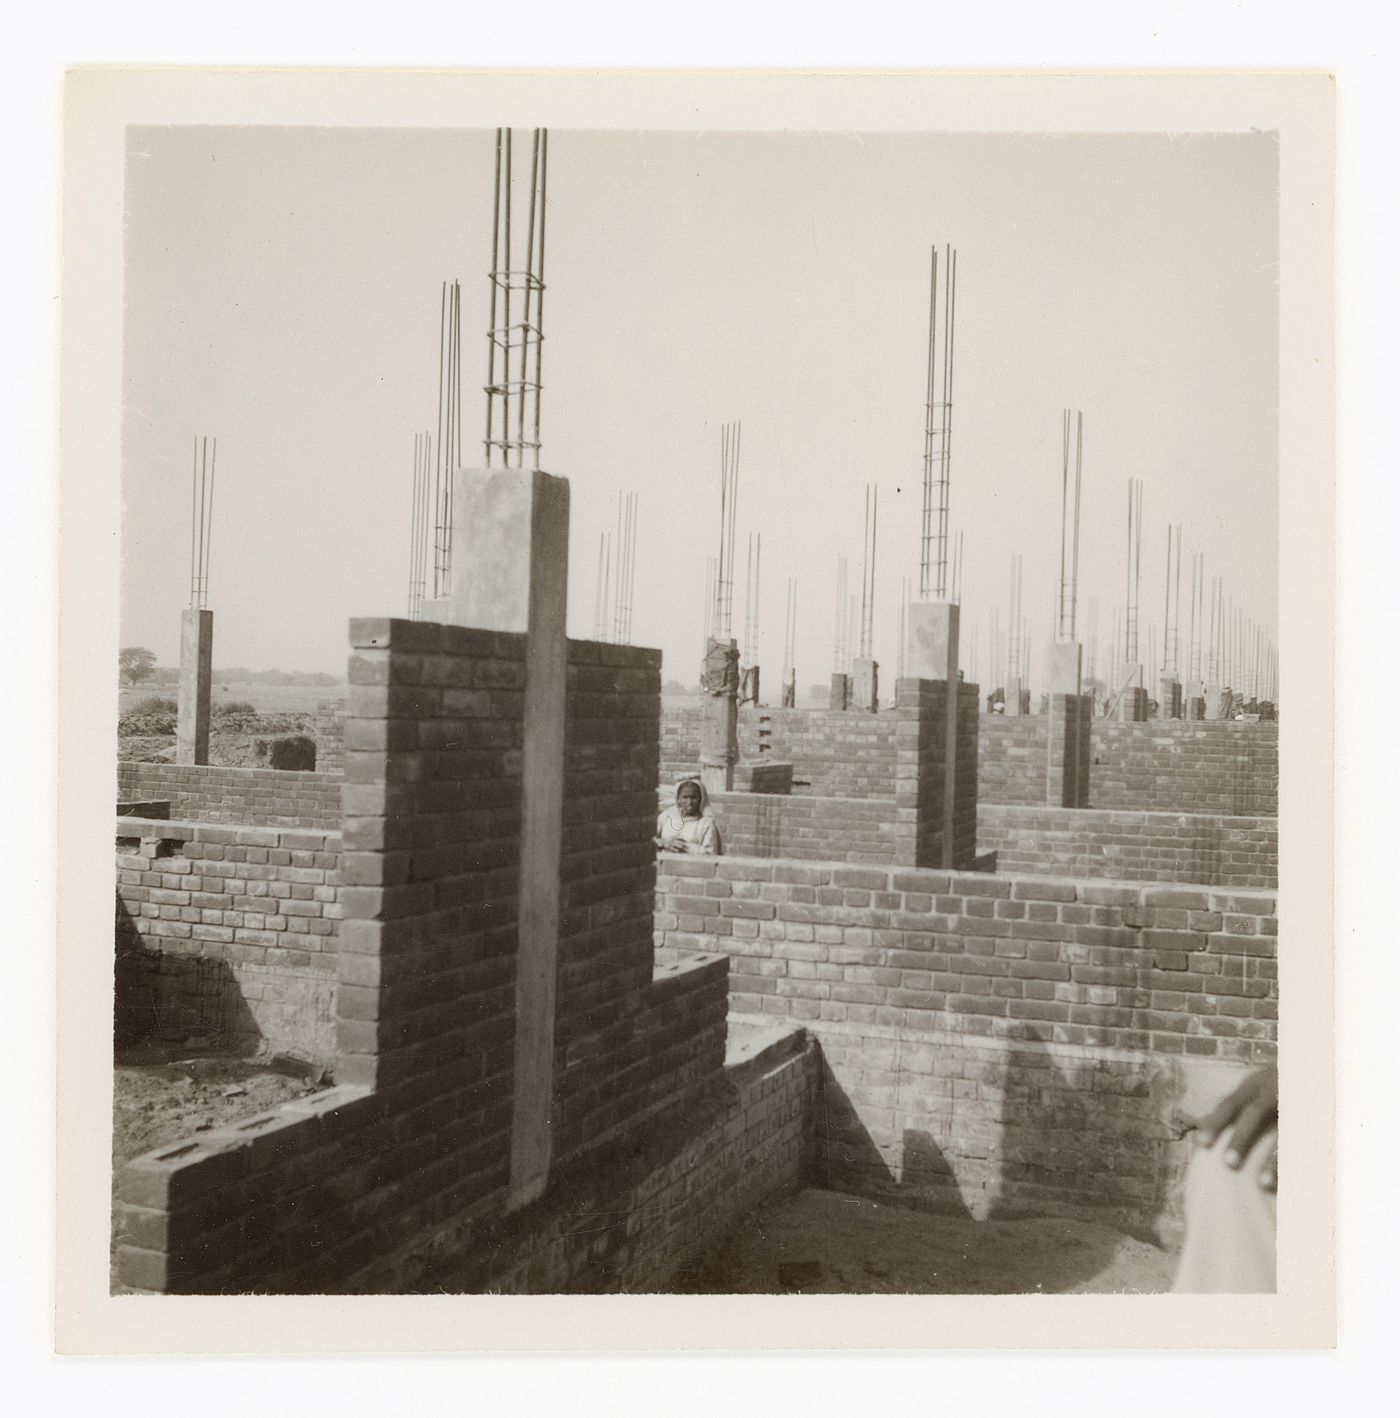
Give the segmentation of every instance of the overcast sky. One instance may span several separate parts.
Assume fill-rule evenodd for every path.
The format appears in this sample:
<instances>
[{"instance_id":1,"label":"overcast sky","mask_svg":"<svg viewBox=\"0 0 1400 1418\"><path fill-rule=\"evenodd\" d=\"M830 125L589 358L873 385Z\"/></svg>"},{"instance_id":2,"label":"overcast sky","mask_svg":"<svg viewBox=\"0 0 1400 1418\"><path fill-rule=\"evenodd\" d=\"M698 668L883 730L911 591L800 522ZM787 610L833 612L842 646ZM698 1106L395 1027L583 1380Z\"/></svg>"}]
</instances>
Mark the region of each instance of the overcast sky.
<instances>
[{"instance_id":1,"label":"overcast sky","mask_svg":"<svg viewBox=\"0 0 1400 1418\"><path fill-rule=\"evenodd\" d=\"M1097 597L1100 669L1124 594L1127 478L1145 483L1141 646L1162 617L1166 525L1184 525L1182 633L1186 637L1190 553L1199 549L1235 604L1274 633L1277 593L1277 148L1273 137L592 133L551 131L542 463L573 486L569 634L592 634L599 531L613 526L619 490L640 496L633 642L663 648L666 676L695 681L702 647L704 568L718 541L720 424L744 421L734 631L741 630L746 534L762 532L761 645L768 699L776 696L787 578L798 579L798 686L824 681L832 669L835 561L844 554L858 590L865 484L881 488L874 644L884 675L894 675L900 582L918 574L930 244L959 249L951 523L965 532L964 667L990 685L991 611L1005 615L1012 553L1021 553L1038 680L1058 577L1061 409L1085 411L1080 639L1089 642ZM493 136L489 131L138 127L128 137L126 216L123 638L174 664L189 572L190 450L194 434L218 435L219 468L210 582L217 664L344 672L348 616L405 613L414 432L436 424L439 286L461 278L466 441L483 427Z\"/></svg>"}]
</instances>

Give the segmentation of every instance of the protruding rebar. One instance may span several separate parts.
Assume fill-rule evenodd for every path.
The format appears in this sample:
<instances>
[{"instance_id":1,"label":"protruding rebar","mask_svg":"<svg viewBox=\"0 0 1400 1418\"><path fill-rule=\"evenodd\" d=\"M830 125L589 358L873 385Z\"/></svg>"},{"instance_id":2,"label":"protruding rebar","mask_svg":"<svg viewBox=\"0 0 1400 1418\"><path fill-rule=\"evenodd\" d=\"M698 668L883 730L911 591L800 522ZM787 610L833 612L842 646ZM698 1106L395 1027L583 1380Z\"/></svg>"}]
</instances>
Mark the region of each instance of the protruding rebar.
<instances>
[{"instance_id":1,"label":"protruding rebar","mask_svg":"<svg viewBox=\"0 0 1400 1418\"><path fill-rule=\"evenodd\" d=\"M535 128L532 135L529 192L523 254L514 250L512 227L513 177L513 132L508 128L497 130L491 271L490 328L488 332L487 403L484 443L486 466L525 466L527 456L536 468L540 467L541 435L543 306L545 287L545 236L547 205L547 131ZM518 291L522 306L518 322L512 319L513 297Z\"/></svg>"},{"instance_id":2,"label":"protruding rebar","mask_svg":"<svg viewBox=\"0 0 1400 1418\"><path fill-rule=\"evenodd\" d=\"M719 550L715 588L714 637L722 639L732 638L733 563L736 528L741 430L741 422L736 422L721 427L721 481Z\"/></svg>"},{"instance_id":3,"label":"protruding rebar","mask_svg":"<svg viewBox=\"0 0 1400 1418\"><path fill-rule=\"evenodd\" d=\"M191 523L190 588L190 608L207 608L209 570L212 547L212 514L217 458L217 438L196 435L193 446Z\"/></svg>"},{"instance_id":4,"label":"protruding rebar","mask_svg":"<svg viewBox=\"0 0 1400 1418\"><path fill-rule=\"evenodd\" d=\"M951 433L955 355L956 253L949 245L944 247L941 333L939 327L939 260L936 246L931 249L931 259L922 524L920 563L920 599L948 598L948 521L950 501Z\"/></svg>"}]
</instances>

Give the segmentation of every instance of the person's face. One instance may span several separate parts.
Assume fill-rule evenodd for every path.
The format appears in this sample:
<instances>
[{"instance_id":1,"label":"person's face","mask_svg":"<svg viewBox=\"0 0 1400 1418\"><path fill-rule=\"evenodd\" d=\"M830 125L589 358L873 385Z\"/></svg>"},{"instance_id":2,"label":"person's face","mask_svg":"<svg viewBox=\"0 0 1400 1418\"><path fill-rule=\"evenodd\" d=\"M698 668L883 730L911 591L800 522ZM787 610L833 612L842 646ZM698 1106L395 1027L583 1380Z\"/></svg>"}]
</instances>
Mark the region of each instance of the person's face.
<instances>
[{"instance_id":1,"label":"person's face","mask_svg":"<svg viewBox=\"0 0 1400 1418\"><path fill-rule=\"evenodd\" d=\"M700 791L693 785L687 785L678 790L678 802L683 816L690 817L697 817L700 812Z\"/></svg>"}]
</instances>

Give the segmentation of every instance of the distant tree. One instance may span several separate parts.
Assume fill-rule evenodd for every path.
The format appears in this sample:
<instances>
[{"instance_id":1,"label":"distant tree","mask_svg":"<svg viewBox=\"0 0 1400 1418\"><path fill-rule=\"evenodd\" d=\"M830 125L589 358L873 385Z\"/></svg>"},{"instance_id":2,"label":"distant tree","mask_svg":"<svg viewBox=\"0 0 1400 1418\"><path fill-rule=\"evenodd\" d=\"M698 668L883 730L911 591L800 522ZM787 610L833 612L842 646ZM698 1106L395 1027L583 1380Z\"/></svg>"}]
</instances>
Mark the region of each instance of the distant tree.
<instances>
[{"instance_id":1,"label":"distant tree","mask_svg":"<svg viewBox=\"0 0 1400 1418\"><path fill-rule=\"evenodd\" d=\"M156 655L145 647L129 647L119 650L119 675L129 685L133 686L150 676L156 665Z\"/></svg>"}]
</instances>

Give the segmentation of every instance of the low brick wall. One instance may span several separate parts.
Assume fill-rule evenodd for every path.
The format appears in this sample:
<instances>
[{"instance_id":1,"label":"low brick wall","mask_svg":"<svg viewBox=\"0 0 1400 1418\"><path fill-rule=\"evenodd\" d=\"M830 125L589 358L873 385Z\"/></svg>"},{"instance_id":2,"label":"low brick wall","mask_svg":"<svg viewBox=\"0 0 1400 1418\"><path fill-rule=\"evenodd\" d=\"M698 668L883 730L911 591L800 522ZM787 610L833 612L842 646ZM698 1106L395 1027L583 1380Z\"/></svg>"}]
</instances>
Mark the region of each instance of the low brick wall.
<instances>
[{"instance_id":1,"label":"low brick wall","mask_svg":"<svg viewBox=\"0 0 1400 1418\"><path fill-rule=\"evenodd\" d=\"M888 709L874 715L851 710L757 708L748 705L740 709L738 731L740 756L745 760L759 761L761 756L792 764L793 792L862 799L882 799L894 797L896 718ZM701 709L696 705L662 710L660 754L663 778L694 770L699 761Z\"/></svg>"},{"instance_id":2,"label":"low brick wall","mask_svg":"<svg viewBox=\"0 0 1400 1418\"><path fill-rule=\"evenodd\" d=\"M996 853L998 872L1008 874L1034 873L1066 877L1141 881L1190 882L1210 886L1273 890L1277 887L1278 829L1276 818L1006 806L982 803L978 812L979 849Z\"/></svg>"},{"instance_id":3,"label":"low brick wall","mask_svg":"<svg viewBox=\"0 0 1400 1418\"><path fill-rule=\"evenodd\" d=\"M900 848L894 800L769 795L737 792L714 795L712 807L725 851L729 855L874 864L893 863Z\"/></svg>"},{"instance_id":4,"label":"low brick wall","mask_svg":"<svg viewBox=\"0 0 1400 1418\"><path fill-rule=\"evenodd\" d=\"M342 776L337 772L312 772L139 762L118 763L118 798L122 800L168 800L172 817L178 820L258 826L300 827L330 831L340 830Z\"/></svg>"},{"instance_id":5,"label":"low brick wall","mask_svg":"<svg viewBox=\"0 0 1400 1418\"><path fill-rule=\"evenodd\" d=\"M1278 731L1277 723L1247 723L1223 720L1123 722L1095 717L1091 722L1088 806L1095 808L1240 816L1277 815ZM1040 805L1047 801L1047 717L1038 715L1007 718L983 713L979 725L980 801L1008 805Z\"/></svg>"},{"instance_id":6,"label":"low brick wall","mask_svg":"<svg viewBox=\"0 0 1400 1418\"><path fill-rule=\"evenodd\" d=\"M116 1034L120 1042L216 1034L245 1049L264 1047L328 1063L335 1053L334 1010L339 917L340 835L296 829L248 828L119 816L117 820Z\"/></svg>"},{"instance_id":7,"label":"low brick wall","mask_svg":"<svg viewBox=\"0 0 1400 1418\"><path fill-rule=\"evenodd\" d=\"M831 1187L981 1216L1047 1214L1089 1218L1170 1241L1175 1235L1179 1178L1188 1145L1179 1143L1174 1112L1201 1067L1226 1074L1275 1055L1277 1003L1274 897L1195 887L1160 887L737 859L676 858L659 863L657 921L660 958L703 949L731 957L731 1010L803 1023L820 1043L825 1067L818 1168Z\"/></svg>"}]
</instances>

